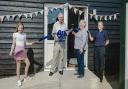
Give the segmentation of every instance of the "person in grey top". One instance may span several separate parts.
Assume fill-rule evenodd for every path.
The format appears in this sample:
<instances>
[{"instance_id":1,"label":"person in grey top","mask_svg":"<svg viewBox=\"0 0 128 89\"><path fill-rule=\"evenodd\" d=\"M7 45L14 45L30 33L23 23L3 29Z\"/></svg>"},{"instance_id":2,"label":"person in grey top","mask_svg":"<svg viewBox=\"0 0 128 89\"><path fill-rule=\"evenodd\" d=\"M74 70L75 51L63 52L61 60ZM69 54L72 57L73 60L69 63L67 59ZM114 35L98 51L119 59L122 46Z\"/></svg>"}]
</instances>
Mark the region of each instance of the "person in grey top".
<instances>
[{"instance_id":1,"label":"person in grey top","mask_svg":"<svg viewBox=\"0 0 128 89\"><path fill-rule=\"evenodd\" d=\"M78 73L74 74L76 75L80 75L77 77L80 78L84 77L84 65L85 67L84 62L84 52L87 50L88 46L88 35L86 27L86 23L85 20L81 20L79 24L80 29L76 34L74 31L71 33L75 35L75 43L74 47L76 51L76 54L78 66Z\"/></svg>"}]
</instances>

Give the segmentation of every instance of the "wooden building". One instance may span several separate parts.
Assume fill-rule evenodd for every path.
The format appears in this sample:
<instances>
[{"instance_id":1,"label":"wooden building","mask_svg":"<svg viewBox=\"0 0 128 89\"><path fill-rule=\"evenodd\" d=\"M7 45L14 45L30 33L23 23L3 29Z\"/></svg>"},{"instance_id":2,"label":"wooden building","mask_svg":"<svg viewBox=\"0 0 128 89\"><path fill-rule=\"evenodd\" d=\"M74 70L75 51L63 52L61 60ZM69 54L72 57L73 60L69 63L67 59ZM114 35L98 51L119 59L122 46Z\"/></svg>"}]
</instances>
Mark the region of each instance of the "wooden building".
<instances>
[{"instance_id":1,"label":"wooden building","mask_svg":"<svg viewBox=\"0 0 128 89\"><path fill-rule=\"evenodd\" d=\"M69 3L80 9L83 8L80 6L86 7L88 11L87 10L87 14L90 13L92 13L92 10L95 9L97 10L97 14L102 15L108 15L116 13L120 13L121 7L121 1L119 0L0 0L0 15L16 14L21 13L25 13L38 11L46 8L44 7L48 5L53 5L53 6L61 4ZM6 18L5 19L3 23L0 23L0 75L10 75L15 74L15 62L12 57L9 56L9 53L12 41L12 33L15 32L16 22L20 21L19 20L17 17L15 20L11 19L8 22ZM108 31L110 40L110 44L107 48L106 53L107 51L106 58L106 73L109 75L118 75L119 73L120 47L120 18L119 16L117 20L108 21L104 21L105 29ZM45 17L44 15L40 15L36 16L34 15L32 19L23 17L21 21L24 23L25 27L25 31L27 34L27 39L30 41L35 41L41 36L47 32L45 31L46 27L44 21L45 23ZM46 50L48 52L52 51L45 48L45 43L43 40L42 42L27 48L28 48L28 55L31 60L29 61L31 61L33 65L32 69L33 68L36 70L40 68L44 69L44 62L47 60L45 60L48 56L45 55ZM93 71L94 68L93 63L93 43L91 43L89 42L88 58L87 65L89 69ZM96 21L94 20L90 20L90 18L91 17L87 16L88 21L88 29L93 33L96 29ZM71 15L70 10L66 13L68 14L67 16ZM72 23L73 21L66 20L70 23ZM75 24L79 23L78 22L74 22L74 25ZM69 52L71 51L66 50Z\"/></svg>"}]
</instances>

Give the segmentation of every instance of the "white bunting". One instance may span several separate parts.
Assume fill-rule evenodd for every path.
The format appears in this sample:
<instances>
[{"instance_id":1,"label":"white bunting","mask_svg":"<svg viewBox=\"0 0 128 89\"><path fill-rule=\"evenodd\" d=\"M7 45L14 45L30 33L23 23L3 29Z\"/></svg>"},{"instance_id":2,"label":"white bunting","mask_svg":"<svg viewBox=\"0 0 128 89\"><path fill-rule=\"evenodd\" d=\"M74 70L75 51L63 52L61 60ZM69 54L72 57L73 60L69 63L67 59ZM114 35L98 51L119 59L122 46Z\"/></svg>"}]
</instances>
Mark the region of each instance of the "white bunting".
<instances>
[{"instance_id":1,"label":"white bunting","mask_svg":"<svg viewBox=\"0 0 128 89\"><path fill-rule=\"evenodd\" d=\"M5 16L0 16L0 20L2 24L3 21Z\"/></svg>"},{"instance_id":2,"label":"white bunting","mask_svg":"<svg viewBox=\"0 0 128 89\"><path fill-rule=\"evenodd\" d=\"M90 18L92 19L93 18L93 14L90 14Z\"/></svg>"},{"instance_id":3,"label":"white bunting","mask_svg":"<svg viewBox=\"0 0 128 89\"><path fill-rule=\"evenodd\" d=\"M40 11L41 15L43 14L44 10L42 10Z\"/></svg>"},{"instance_id":4,"label":"white bunting","mask_svg":"<svg viewBox=\"0 0 128 89\"><path fill-rule=\"evenodd\" d=\"M33 19L33 13L28 13L31 19L32 17Z\"/></svg>"},{"instance_id":5,"label":"white bunting","mask_svg":"<svg viewBox=\"0 0 128 89\"><path fill-rule=\"evenodd\" d=\"M75 7L74 9L75 15L77 11L77 10Z\"/></svg>"},{"instance_id":6,"label":"white bunting","mask_svg":"<svg viewBox=\"0 0 128 89\"><path fill-rule=\"evenodd\" d=\"M52 13L54 9L50 9L50 10Z\"/></svg>"},{"instance_id":7,"label":"white bunting","mask_svg":"<svg viewBox=\"0 0 128 89\"><path fill-rule=\"evenodd\" d=\"M34 12L34 13L37 17L38 13L38 12Z\"/></svg>"},{"instance_id":8,"label":"white bunting","mask_svg":"<svg viewBox=\"0 0 128 89\"><path fill-rule=\"evenodd\" d=\"M69 9L72 9L72 5L69 5Z\"/></svg>"},{"instance_id":9,"label":"white bunting","mask_svg":"<svg viewBox=\"0 0 128 89\"><path fill-rule=\"evenodd\" d=\"M103 16L100 16L100 22L102 20Z\"/></svg>"},{"instance_id":10,"label":"white bunting","mask_svg":"<svg viewBox=\"0 0 128 89\"><path fill-rule=\"evenodd\" d=\"M107 21L107 16L104 16L104 20Z\"/></svg>"},{"instance_id":11,"label":"white bunting","mask_svg":"<svg viewBox=\"0 0 128 89\"><path fill-rule=\"evenodd\" d=\"M84 11L79 10L79 11L80 16L83 12Z\"/></svg>"},{"instance_id":12,"label":"white bunting","mask_svg":"<svg viewBox=\"0 0 128 89\"><path fill-rule=\"evenodd\" d=\"M10 15L6 15L7 20L9 21L10 19Z\"/></svg>"},{"instance_id":13,"label":"white bunting","mask_svg":"<svg viewBox=\"0 0 128 89\"><path fill-rule=\"evenodd\" d=\"M98 20L98 15L95 15L95 20Z\"/></svg>"},{"instance_id":14,"label":"white bunting","mask_svg":"<svg viewBox=\"0 0 128 89\"><path fill-rule=\"evenodd\" d=\"M49 9L52 13L55 8L57 11L58 7L60 9L66 8L66 10L68 6L70 10L71 9L73 8L74 13L76 14L78 10L79 11L79 15L81 15L81 14L85 12L83 11L78 9L73 7L73 6L68 3L64 3L66 4L62 4L56 7L52 8L47 9L49 8L47 7L44 9L39 11L27 13L23 13L10 15L4 15L0 16L0 20L2 23L5 17L6 17L9 22L10 18L13 18L15 21L16 16L20 18L21 18L23 14L26 18L30 17L33 18L33 14L35 14L37 17L38 15L39 14L43 15L44 12L46 13L44 15L48 15ZM93 9L93 13L87 13L90 15L90 19L92 19L94 16L94 19L99 20L103 20L104 18L105 21L114 19L115 21L118 17L116 16L120 13L118 13L107 15L97 15L97 13L96 9Z\"/></svg>"},{"instance_id":15,"label":"white bunting","mask_svg":"<svg viewBox=\"0 0 128 89\"><path fill-rule=\"evenodd\" d=\"M15 19L16 15L12 15L12 18Z\"/></svg>"},{"instance_id":16,"label":"white bunting","mask_svg":"<svg viewBox=\"0 0 128 89\"><path fill-rule=\"evenodd\" d=\"M24 13L26 14L22 14L27 18L28 18L28 13Z\"/></svg>"},{"instance_id":17,"label":"white bunting","mask_svg":"<svg viewBox=\"0 0 128 89\"><path fill-rule=\"evenodd\" d=\"M63 5L66 7L68 7L70 5L67 3Z\"/></svg>"},{"instance_id":18,"label":"white bunting","mask_svg":"<svg viewBox=\"0 0 128 89\"><path fill-rule=\"evenodd\" d=\"M118 19L117 18L117 14L114 14L114 20Z\"/></svg>"},{"instance_id":19,"label":"white bunting","mask_svg":"<svg viewBox=\"0 0 128 89\"><path fill-rule=\"evenodd\" d=\"M93 15L96 15L96 9L93 9Z\"/></svg>"},{"instance_id":20,"label":"white bunting","mask_svg":"<svg viewBox=\"0 0 128 89\"><path fill-rule=\"evenodd\" d=\"M112 20L112 15L109 15L109 20Z\"/></svg>"},{"instance_id":21,"label":"white bunting","mask_svg":"<svg viewBox=\"0 0 128 89\"><path fill-rule=\"evenodd\" d=\"M22 14L18 14L18 17L21 18Z\"/></svg>"}]
</instances>

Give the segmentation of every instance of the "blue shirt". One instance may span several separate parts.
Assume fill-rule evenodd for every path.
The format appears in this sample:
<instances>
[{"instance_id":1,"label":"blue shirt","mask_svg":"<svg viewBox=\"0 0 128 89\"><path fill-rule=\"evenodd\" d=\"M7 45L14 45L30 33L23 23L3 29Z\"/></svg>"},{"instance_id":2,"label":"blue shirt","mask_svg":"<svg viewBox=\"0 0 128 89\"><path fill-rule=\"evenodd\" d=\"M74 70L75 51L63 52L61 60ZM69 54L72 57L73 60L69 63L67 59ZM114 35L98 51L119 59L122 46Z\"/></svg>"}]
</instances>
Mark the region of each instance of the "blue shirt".
<instances>
[{"instance_id":1,"label":"blue shirt","mask_svg":"<svg viewBox=\"0 0 128 89\"><path fill-rule=\"evenodd\" d=\"M106 40L110 39L108 38L108 34L107 31L103 30L101 32L98 30L96 31L95 31L93 35L95 46L105 46Z\"/></svg>"}]
</instances>

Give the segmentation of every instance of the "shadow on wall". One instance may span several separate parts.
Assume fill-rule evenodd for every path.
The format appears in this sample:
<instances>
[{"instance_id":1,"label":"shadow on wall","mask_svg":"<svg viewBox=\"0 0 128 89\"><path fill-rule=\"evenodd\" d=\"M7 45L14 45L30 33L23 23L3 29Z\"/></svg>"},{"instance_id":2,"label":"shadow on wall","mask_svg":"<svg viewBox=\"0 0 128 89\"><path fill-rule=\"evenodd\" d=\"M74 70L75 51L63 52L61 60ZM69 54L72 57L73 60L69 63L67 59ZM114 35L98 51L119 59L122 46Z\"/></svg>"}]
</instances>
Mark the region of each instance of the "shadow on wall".
<instances>
[{"instance_id":1,"label":"shadow on wall","mask_svg":"<svg viewBox=\"0 0 128 89\"><path fill-rule=\"evenodd\" d=\"M105 70L105 75L108 82L109 82L113 89L118 89L119 87L118 88L119 83L118 85L119 81L119 67L120 53L120 43L111 43L111 45L110 43L106 49L106 59L105 63L106 61L105 67L106 65Z\"/></svg>"},{"instance_id":2,"label":"shadow on wall","mask_svg":"<svg viewBox=\"0 0 128 89\"><path fill-rule=\"evenodd\" d=\"M34 53L32 48L28 48L27 55L29 59L30 63L29 72L29 74L34 74L38 72L43 68L43 64L42 64L38 62L34 59Z\"/></svg>"}]
</instances>

